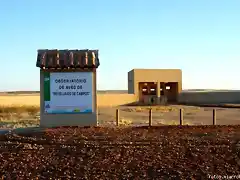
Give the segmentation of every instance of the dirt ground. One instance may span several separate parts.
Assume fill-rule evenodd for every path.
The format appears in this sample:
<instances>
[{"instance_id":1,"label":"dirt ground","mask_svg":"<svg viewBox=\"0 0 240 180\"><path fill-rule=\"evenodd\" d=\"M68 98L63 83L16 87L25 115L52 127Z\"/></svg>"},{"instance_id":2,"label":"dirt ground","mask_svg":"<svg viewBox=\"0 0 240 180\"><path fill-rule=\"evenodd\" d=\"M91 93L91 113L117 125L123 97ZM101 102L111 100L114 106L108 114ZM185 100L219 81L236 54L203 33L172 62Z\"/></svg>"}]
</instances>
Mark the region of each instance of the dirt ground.
<instances>
[{"instance_id":1,"label":"dirt ground","mask_svg":"<svg viewBox=\"0 0 240 180\"><path fill-rule=\"evenodd\" d=\"M201 107L193 106L173 105L168 106L162 106L152 107L152 112L153 124L156 125L166 124L170 124L174 125L179 124L179 109L183 109L184 124L197 125L211 125L213 121L212 119L213 115L213 111L214 107ZM115 123L116 111L117 108L120 110L120 119L130 122L134 125L143 125L148 123L149 112L148 107L143 107L121 106L123 107L99 107L98 111L100 112L98 117L100 124L106 124L110 125ZM233 125L240 124L240 108L216 108L217 125Z\"/></svg>"},{"instance_id":2,"label":"dirt ground","mask_svg":"<svg viewBox=\"0 0 240 180\"><path fill-rule=\"evenodd\" d=\"M134 128L71 128L49 129L42 133L16 134L0 135L0 178L5 179L90 179L140 179L203 179L203 180L215 178L216 179L240 179L240 126L187 126L183 127L175 126L160 126L158 127L146 128L142 127Z\"/></svg>"}]
</instances>

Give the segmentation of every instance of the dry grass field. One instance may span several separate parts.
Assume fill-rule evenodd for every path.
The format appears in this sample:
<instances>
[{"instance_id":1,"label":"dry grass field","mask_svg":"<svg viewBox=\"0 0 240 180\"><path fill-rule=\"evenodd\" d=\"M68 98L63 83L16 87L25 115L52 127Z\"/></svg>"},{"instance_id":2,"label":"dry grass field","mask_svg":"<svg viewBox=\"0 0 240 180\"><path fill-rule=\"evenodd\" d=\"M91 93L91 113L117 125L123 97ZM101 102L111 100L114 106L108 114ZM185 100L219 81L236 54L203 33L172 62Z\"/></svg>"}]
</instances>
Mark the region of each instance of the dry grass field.
<instances>
[{"instance_id":1,"label":"dry grass field","mask_svg":"<svg viewBox=\"0 0 240 180\"><path fill-rule=\"evenodd\" d=\"M13 128L20 127L39 126L39 105L40 99L39 94L14 94L0 95L0 128ZM180 105L173 105L169 106L153 106L153 125L161 125L166 124L171 125L175 125L179 123L179 108L183 109L184 115L184 124L193 125L208 125L212 124L212 109L214 108L208 107L186 106ZM116 107L98 106L98 117L100 125L106 125L108 126L115 125L115 120L116 108L120 109L120 125L146 125L148 122L148 107L144 107L124 106ZM233 125L240 124L240 108L223 108L217 107L217 124L222 125Z\"/></svg>"},{"instance_id":2,"label":"dry grass field","mask_svg":"<svg viewBox=\"0 0 240 180\"><path fill-rule=\"evenodd\" d=\"M22 94L18 95L14 94L11 95L7 94L8 95L0 95L0 105L3 106L23 106L21 105L30 106L39 106L40 102L40 98L39 94Z\"/></svg>"}]
</instances>

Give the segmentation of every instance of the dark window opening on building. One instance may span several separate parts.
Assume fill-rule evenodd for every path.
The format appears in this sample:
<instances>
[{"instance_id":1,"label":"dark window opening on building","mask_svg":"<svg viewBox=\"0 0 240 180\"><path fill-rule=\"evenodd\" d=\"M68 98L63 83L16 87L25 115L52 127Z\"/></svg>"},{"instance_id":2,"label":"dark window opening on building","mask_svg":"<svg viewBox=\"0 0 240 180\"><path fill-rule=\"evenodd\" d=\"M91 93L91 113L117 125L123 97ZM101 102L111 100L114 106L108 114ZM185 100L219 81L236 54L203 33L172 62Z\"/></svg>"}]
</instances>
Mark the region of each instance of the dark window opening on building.
<instances>
[{"instance_id":1,"label":"dark window opening on building","mask_svg":"<svg viewBox=\"0 0 240 180\"><path fill-rule=\"evenodd\" d=\"M156 95L156 88L152 87L150 89L150 95Z\"/></svg>"},{"instance_id":2,"label":"dark window opening on building","mask_svg":"<svg viewBox=\"0 0 240 180\"><path fill-rule=\"evenodd\" d=\"M142 88L142 94L144 95L148 95L148 89L146 88Z\"/></svg>"},{"instance_id":3,"label":"dark window opening on building","mask_svg":"<svg viewBox=\"0 0 240 180\"><path fill-rule=\"evenodd\" d=\"M164 92L162 88L160 88L160 95L162 95L163 97L164 93Z\"/></svg>"}]
</instances>

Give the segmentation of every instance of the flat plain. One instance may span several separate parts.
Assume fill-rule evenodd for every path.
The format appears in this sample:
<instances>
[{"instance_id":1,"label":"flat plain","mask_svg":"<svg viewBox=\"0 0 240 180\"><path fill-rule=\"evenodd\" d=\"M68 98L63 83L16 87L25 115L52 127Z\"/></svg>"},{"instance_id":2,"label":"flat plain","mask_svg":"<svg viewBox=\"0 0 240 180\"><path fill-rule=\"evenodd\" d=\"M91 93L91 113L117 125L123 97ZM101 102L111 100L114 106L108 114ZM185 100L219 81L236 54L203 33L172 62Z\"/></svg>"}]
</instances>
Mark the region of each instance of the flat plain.
<instances>
[{"instance_id":1,"label":"flat plain","mask_svg":"<svg viewBox=\"0 0 240 180\"><path fill-rule=\"evenodd\" d=\"M39 125L39 109L40 99L39 94L35 93L29 94L0 94L0 127L5 128L22 127L35 126ZM161 125L165 124L170 125L174 125L179 124L179 110L183 108L184 118L183 124L196 125L212 125L212 114L213 107L200 107L196 106L176 105L169 105L167 106L155 106L151 107L153 110L153 125ZM98 106L98 119L100 125L106 125L110 126L115 124L116 113L116 109L120 109L120 124L129 125L144 125L148 124L149 107L145 106L120 106L116 107L108 106ZM237 105L235 108L225 108L215 107L217 114L217 125L233 125L240 124L240 109Z\"/></svg>"},{"instance_id":2,"label":"flat plain","mask_svg":"<svg viewBox=\"0 0 240 180\"><path fill-rule=\"evenodd\" d=\"M204 107L180 105L170 105L166 106L152 106L153 124L157 126L150 127L143 126L139 127L133 127L136 125L148 125L149 106L140 106L98 107L98 119L101 126L108 126L106 127L84 128L63 128L45 129L37 131L16 131L9 134L0 134L0 178L5 179L80 179L123 179L211 179L215 176L223 178L227 175L233 179L238 178L240 163L240 133L239 135L240 126L236 126L240 123L240 108L226 108L214 107L217 111L217 125L237 125L235 126L197 126L200 125L212 125L212 113L213 107ZM13 128L39 126L39 94L29 94L13 95L0 95L0 128ZM120 124L123 127L110 128L115 125L116 108L120 110ZM179 112L182 108L184 115L184 124L192 125L194 126L176 126L179 122Z\"/></svg>"}]
</instances>

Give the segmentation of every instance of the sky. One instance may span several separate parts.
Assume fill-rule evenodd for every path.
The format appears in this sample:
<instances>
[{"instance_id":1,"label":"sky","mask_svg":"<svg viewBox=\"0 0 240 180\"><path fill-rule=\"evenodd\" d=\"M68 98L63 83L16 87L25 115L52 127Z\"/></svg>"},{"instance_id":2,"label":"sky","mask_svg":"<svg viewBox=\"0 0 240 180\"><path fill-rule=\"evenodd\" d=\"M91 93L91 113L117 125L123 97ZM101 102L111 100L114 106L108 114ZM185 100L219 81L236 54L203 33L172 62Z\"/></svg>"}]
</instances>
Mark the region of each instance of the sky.
<instances>
[{"instance_id":1,"label":"sky","mask_svg":"<svg viewBox=\"0 0 240 180\"><path fill-rule=\"evenodd\" d=\"M70 0L66 1L56 0L0 0L0 77L0 91L33 90L39 90L39 70L36 66L37 49L99 49L100 66L97 71L97 86L99 90L127 90L127 72L135 68L150 68L169 69L173 68L182 69L183 75L183 89L240 89L240 67L240 0L234 0L119 0L112 1L108 0Z\"/></svg>"}]
</instances>

